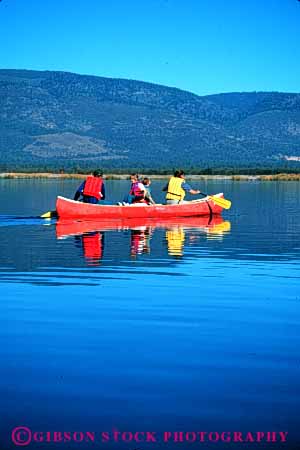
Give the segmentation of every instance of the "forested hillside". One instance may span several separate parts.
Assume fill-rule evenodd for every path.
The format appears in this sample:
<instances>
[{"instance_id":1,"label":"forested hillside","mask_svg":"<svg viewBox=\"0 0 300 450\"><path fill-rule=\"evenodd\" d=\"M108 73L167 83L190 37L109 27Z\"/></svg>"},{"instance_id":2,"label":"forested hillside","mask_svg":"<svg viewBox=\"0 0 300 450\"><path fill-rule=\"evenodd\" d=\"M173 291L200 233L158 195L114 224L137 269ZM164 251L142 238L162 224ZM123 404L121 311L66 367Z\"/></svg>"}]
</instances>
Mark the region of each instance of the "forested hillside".
<instances>
[{"instance_id":1,"label":"forested hillside","mask_svg":"<svg viewBox=\"0 0 300 450\"><path fill-rule=\"evenodd\" d=\"M95 167L118 171L136 168L161 170L181 166L194 171L217 168L260 167L300 169L300 95L283 93L228 93L201 97L178 89L137 81L87 76L61 72L13 70L0 70L0 165L2 170L27 169L45 169L84 170Z\"/></svg>"}]
</instances>

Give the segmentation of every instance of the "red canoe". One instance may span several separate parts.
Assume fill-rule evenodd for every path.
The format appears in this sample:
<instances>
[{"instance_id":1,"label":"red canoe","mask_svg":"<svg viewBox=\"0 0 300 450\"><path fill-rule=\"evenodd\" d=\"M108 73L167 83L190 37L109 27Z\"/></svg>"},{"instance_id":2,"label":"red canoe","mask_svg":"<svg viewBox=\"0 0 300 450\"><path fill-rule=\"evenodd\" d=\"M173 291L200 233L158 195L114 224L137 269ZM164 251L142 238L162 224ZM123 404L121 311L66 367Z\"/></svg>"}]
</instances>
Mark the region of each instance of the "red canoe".
<instances>
[{"instance_id":1,"label":"red canoe","mask_svg":"<svg viewBox=\"0 0 300 450\"><path fill-rule=\"evenodd\" d=\"M206 197L200 200L192 201L180 204L172 205L165 205L159 204L153 205L139 204L135 204L123 206L113 205L103 205L83 203L58 196L56 204L56 211L59 218L111 219L140 218L161 218L184 217L218 215L222 212L223 208L215 204L211 198ZM223 194L216 194L216 197L223 198Z\"/></svg>"}]
</instances>

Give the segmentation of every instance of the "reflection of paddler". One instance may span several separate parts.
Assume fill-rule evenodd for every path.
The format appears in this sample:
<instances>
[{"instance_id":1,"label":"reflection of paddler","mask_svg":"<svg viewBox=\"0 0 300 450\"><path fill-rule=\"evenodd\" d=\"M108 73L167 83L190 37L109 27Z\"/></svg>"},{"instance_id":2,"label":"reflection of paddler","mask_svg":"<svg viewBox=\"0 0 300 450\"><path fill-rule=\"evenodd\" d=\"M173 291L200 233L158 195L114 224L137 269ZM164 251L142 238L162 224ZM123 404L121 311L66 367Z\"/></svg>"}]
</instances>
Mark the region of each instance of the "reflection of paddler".
<instances>
[{"instance_id":1,"label":"reflection of paddler","mask_svg":"<svg viewBox=\"0 0 300 450\"><path fill-rule=\"evenodd\" d=\"M82 244L85 258L90 262L94 262L95 263L102 258L103 254L103 235L98 232L94 232L96 233L86 234L82 235Z\"/></svg>"},{"instance_id":2,"label":"reflection of paddler","mask_svg":"<svg viewBox=\"0 0 300 450\"><path fill-rule=\"evenodd\" d=\"M167 229L166 232L166 237L169 255L174 256L181 256L183 255L183 251L185 238L185 233L183 228L181 227L174 227L176 228Z\"/></svg>"},{"instance_id":3,"label":"reflection of paddler","mask_svg":"<svg viewBox=\"0 0 300 450\"><path fill-rule=\"evenodd\" d=\"M134 256L139 255L145 253L150 253L150 237L151 235L150 228L146 227L139 227L131 230L131 256Z\"/></svg>"}]
</instances>

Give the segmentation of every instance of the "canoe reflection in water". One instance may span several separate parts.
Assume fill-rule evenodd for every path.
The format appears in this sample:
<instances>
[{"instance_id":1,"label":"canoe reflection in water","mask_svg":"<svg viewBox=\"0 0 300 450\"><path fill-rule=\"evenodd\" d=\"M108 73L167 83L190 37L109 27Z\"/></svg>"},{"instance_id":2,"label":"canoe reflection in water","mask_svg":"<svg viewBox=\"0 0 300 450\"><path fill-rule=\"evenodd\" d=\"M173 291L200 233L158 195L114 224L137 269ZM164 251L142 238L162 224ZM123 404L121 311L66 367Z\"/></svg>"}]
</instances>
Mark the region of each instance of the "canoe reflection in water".
<instances>
[{"instance_id":1,"label":"canoe reflection in water","mask_svg":"<svg viewBox=\"0 0 300 450\"><path fill-rule=\"evenodd\" d=\"M206 235L208 239L221 239L225 233L230 231L230 221L224 221L221 216L206 217L189 217L160 220L150 219L128 219L108 221L83 221L65 220L59 219L56 224L56 234L58 239L64 239L75 235L76 243L82 246L85 257L89 265L96 265L100 263L104 250L104 231L130 231L130 253L131 257L135 258L139 255L146 254L150 254L151 249L150 244L156 229L165 230L164 240L167 244L168 254L174 257L179 257L183 256L184 248L185 244L192 245L194 240L199 239L199 232Z\"/></svg>"}]
</instances>

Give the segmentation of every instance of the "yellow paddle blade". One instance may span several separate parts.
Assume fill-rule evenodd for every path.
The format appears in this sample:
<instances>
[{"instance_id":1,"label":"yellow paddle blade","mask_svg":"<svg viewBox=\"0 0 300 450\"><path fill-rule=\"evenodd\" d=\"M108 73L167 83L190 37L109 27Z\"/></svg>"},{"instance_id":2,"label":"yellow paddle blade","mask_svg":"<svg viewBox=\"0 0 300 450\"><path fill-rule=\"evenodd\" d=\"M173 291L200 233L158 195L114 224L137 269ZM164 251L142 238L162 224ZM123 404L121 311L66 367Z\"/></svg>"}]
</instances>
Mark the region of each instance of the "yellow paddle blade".
<instances>
[{"instance_id":1,"label":"yellow paddle blade","mask_svg":"<svg viewBox=\"0 0 300 450\"><path fill-rule=\"evenodd\" d=\"M210 199L217 205L225 209L230 209L231 205L231 201L228 200L220 197L213 196L209 196L209 200Z\"/></svg>"},{"instance_id":2,"label":"yellow paddle blade","mask_svg":"<svg viewBox=\"0 0 300 450\"><path fill-rule=\"evenodd\" d=\"M40 218L51 218L51 211L49 211L45 213L40 216Z\"/></svg>"}]
</instances>

